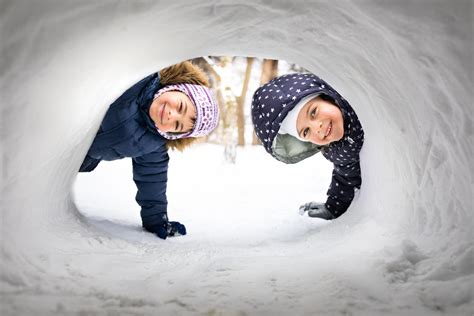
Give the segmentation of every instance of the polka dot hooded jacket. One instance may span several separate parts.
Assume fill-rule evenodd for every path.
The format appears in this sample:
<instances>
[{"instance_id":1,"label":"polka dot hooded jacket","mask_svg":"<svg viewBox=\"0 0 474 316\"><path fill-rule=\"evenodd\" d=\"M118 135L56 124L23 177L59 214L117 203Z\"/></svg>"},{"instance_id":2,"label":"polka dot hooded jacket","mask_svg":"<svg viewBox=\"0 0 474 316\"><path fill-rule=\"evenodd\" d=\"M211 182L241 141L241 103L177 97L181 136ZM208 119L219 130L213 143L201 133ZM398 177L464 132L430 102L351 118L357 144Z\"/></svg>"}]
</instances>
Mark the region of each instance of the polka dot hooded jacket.
<instances>
[{"instance_id":1,"label":"polka dot hooded jacket","mask_svg":"<svg viewBox=\"0 0 474 316\"><path fill-rule=\"evenodd\" d=\"M275 78L258 89L254 94L252 102L252 119L256 134L262 143L266 151L275 158L285 163L295 163L307 158L319 152L334 164L331 183L327 192L328 197L325 204L328 210L336 217L342 215L350 205L354 197L354 190L360 188L361 182L361 174L359 158L359 153L362 147L364 139L364 132L355 112L346 100L328 84L314 74L306 73L286 74ZM313 94L321 95L340 108L343 116L344 124L344 135L342 139L325 146L320 146L307 142L303 142L288 134L278 134L282 122L288 114L302 98Z\"/></svg>"}]
</instances>

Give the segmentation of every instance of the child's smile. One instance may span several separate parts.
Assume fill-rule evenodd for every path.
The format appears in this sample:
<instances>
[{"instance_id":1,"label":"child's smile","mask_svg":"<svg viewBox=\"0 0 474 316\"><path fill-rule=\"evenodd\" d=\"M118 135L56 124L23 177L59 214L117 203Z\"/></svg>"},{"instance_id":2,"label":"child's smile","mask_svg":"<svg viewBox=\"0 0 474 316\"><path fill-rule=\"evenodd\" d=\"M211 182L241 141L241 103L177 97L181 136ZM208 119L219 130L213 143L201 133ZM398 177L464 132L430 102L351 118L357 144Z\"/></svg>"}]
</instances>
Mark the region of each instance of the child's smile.
<instances>
[{"instance_id":1,"label":"child's smile","mask_svg":"<svg viewBox=\"0 0 474 316\"><path fill-rule=\"evenodd\" d=\"M155 99L152 104L149 111L150 115L156 126L159 129L163 132L180 133L190 132L194 125L194 119L196 116L196 110L194 105L190 99L186 94L179 91L167 91Z\"/></svg>"},{"instance_id":2,"label":"child's smile","mask_svg":"<svg viewBox=\"0 0 474 316\"><path fill-rule=\"evenodd\" d=\"M163 117L164 111L166 104L164 104L161 106L160 117L161 124L163 124Z\"/></svg>"},{"instance_id":3,"label":"child's smile","mask_svg":"<svg viewBox=\"0 0 474 316\"><path fill-rule=\"evenodd\" d=\"M315 144L322 146L341 139L344 134L344 124L341 110L335 105L330 102L326 101L319 97L316 97L305 104L298 114L297 123L297 130L300 137Z\"/></svg>"}]
</instances>

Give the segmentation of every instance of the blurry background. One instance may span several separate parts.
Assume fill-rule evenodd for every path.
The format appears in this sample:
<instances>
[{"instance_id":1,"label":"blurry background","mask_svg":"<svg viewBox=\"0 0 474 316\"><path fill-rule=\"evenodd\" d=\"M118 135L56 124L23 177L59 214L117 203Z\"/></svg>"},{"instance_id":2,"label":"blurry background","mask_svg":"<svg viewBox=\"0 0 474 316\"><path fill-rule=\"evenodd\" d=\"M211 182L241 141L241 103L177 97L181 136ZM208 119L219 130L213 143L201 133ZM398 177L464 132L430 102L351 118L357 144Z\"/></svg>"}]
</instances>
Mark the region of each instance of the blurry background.
<instances>
[{"instance_id":1,"label":"blurry background","mask_svg":"<svg viewBox=\"0 0 474 316\"><path fill-rule=\"evenodd\" d=\"M228 56L207 56L189 60L199 66L205 71L210 79L212 87L216 92L220 110L220 119L219 124L215 131L206 138L207 142L224 145L224 152L225 160L230 163L235 163L237 153L236 146L259 145L259 141L254 132L251 118L250 107L253 94L258 87L278 76L289 73L308 71L299 65L282 60L264 59L252 57Z\"/></svg>"}]
</instances>

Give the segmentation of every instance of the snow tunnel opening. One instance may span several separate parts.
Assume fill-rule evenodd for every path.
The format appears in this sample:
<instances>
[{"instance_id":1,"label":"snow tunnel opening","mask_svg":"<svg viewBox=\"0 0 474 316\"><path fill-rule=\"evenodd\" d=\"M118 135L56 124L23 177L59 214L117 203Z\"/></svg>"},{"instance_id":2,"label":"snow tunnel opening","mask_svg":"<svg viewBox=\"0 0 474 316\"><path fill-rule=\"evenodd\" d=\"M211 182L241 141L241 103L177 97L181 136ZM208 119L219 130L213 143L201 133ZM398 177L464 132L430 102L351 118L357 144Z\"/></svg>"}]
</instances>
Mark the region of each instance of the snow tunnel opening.
<instances>
[{"instance_id":1,"label":"snow tunnel opening","mask_svg":"<svg viewBox=\"0 0 474 316\"><path fill-rule=\"evenodd\" d=\"M385 140L401 143L397 122L388 120L383 132L379 134L379 121L383 121L394 109L377 107L374 101L379 101L377 90L359 86L349 79L357 74L360 64L350 65L344 42L314 39L311 32L302 34L300 40L308 45L305 51L311 52L305 55L290 40L283 46L273 22L261 25L262 36L256 36L252 31L252 16L238 18L224 6L217 8L228 13L228 20L237 22L224 28L215 28L216 23L207 24L196 16L201 11L174 11L155 20L149 11L131 10L129 14L110 20L95 21L104 11L87 11L89 15L79 13L66 25L57 26L60 21L53 20L44 30L55 30L56 37L48 37L43 31L35 37L24 34L18 36L37 48L35 58L24 57L21 64L11 68L11 72L18 71L18 78L27 77L31 71L38 70L36 80L25 80L25 89L31 92L17 97L28 105L33 100L42 106L27 106L28 116L23 115L25 110L19 111L16 120L39 132L31 135L15 161L19 174L23 176L22 186L36 193L24 208L44 209L45 217L53 216L65 224L60 226L62 230L77 226L76 210L71 189L83 157L92 141L107 107L124 91L134 83L150 73L150 68L159 69L194 56L225 55L265 57L295 62L329 82L347 98L358 114L366 131L365 155L367 160L362 159L363 189L352 207L360 212L348 212L336 227L358 222L370 216L387 224L404 217L391 210L384 213L378 211L381 199L390 206L395 205L404 210L411 201L395 201L394 197L410 191L410 186L392 185L388 188L379 184L396 179L396 172L402 170L405 163L410 164L411 153L401 146L395 147ZM156 34L155 30L167 25L175 25L180 18L196 20L196 24L184 24L165 33ZM374 158L380 155L379 150L391 155L403 155L403 159L383 163ZM366 49L358 43L350 53L356 59L365 60ZM302 196L299 201L287 206L289 210L304 201L317 200L317 196ZM24 226L46 231L37 221L27 221ZM93 20L97 28L85 31L81 26ZM300 24L289 23L287 27L289 34L298 29ZM121 49L125 40L130 46L141 49ZM62 102L57 102L67 94L67 111ZM54 177L47 170L61 170L60 174ZM20 167L26 164L32 167L28 173ZM67 7L57 6L58 12L67 12ZM274 12L270 7L261 7L262 11ZM43 139L58 139L45 145ZM40 200L42 195L53 196L47 200ZM31 152L35 152L37 161L32 161ZM378 195L369 195L364 192L376 191ZM34 12L40 16L46 12L39 10ZM328 58L337 62L323 63ZM376 173L378 177L367 177L372 173ZM315 180L308 178L308 185ZM381 47L389 51L393 47ZM183 41L187 44L185 50L182 45ZM295 179L290 184L297 186ZM362 102L366 97L370 102ZM264 161L272 161L268 156ZM52 210L48 216L46 210ZM245 32L238 25L244 26Z\"/></svg>"},{"instance_id":2,"label":"snow tunnel opening","mask_svg":"<svg viewBox=\"0 0 474 316\"><path fill-rule=\"evenodd\" d=\"M315 2L304 6L287 2L242 1L233 4L216 1L180 3L120 2L10 1L2 4L0 24L2 31L1 90L6 105L2 110L2 137L6 148L2 208L2 283L4 307L10 314L59 313L109 313L152 314L158 309L165 314L207 313L328 314L353 313L365 314L390 313L432 314L441 310L453 315L472 311L472 174L468 174L472 153L472 77L468 72L472 63L472 5L469 1L425 3L421 2ZM161 243L136 232L139 223L122 227L119 232L103 222L104 234L79 221L70 188L107 107L120 93L155 69L197 56L226 55L258 56L295 61L333 85L354 106L367 134L361 158L363 185L358 198L341 221L323 227L299 220L297 215L287 222L284 212L295 204L261 199L255 213L227 212L236 199L227 196L211 216L228 216L226 225L218 225L194 213L193 199L170 212L190 227L194 238L181 238ZM247 158L263 163L260 173L282 168L267 157L252 152ZM227 180L250 171L236 168L223 172L216 161L212 170ZM303 170L299 178L309 185L316 182ZM294 179L296 171L285 168L282 172ZM269 226L259 217L271 214ZM121 243L120 237L139 242ZM298 182L288 182L287 187L298 187ZM238 211L250 209L243 202ZM307 196L295 196L296 200L306 200ZM185 160L176 154L175 163ZM287 197L286 192L278 191L278 196ZM135 205L133 196L126 199Z\"/></svg>"},{"instance_id":3,"label":"snow tunnel opening","mask_svg":"<svg viewBox=\"0 0 474 316\"><path fill-rule=\"evenodd\" d=\"M8 82L4 88L14 90L19 79L29 93L14 96L16 102L23 102L26 106L11 116L10 124L23 124L38 132L27 137L14 133L9 141L24 144L17 152L13 166L21 179L21 190L34 192L34 197L20 207L27 209L41 209L63 222L61 229L77 225L76 211L71 190L77 171L109 104L131 85L150 73L150 68L159 69L194 56L225 55L266 57L296 62L327 81L351 103L364 126L365 142L361 153L362 189L343 220L331 227L353 226L368 219L389 230L416 233L424 230L433 205L435 189L429 187L433 178L425 165L436 166L439 160L429 161L430 151L420 152L418 139L430 144L433 131L423 127L439 120L436 111L427 111L426 99L431 100L431 85L419 86L416 91L407 87L401 77L417 81L418 65L410 60L409 52L400 44L394 30L372 27L364 17L355 26L377 44L376 49L364 41L346 42L348 27L343 25L328 25L316 39L311 32L297 33L301 24L289 20L283 33L277 32L277 19L259 23L260 33L252 32L256 16L237 15L225 6L213 7L235 24L229 25L223 21L208 24L199 17L200 10L176 10L154 19L151 11L135 8L127 14L97 23L96 18L104 14L102 9L86 10L89 15L79 13L66 25L60 25L60 20L51 21L35 36L24 33L12 38L14 43L19 40L36 47L34 59L25 50L20 62L12 63L6 74L15 74L16 81ZM184 24L157 35L155 31L166 25L175 25L179 18L196 23ZM25 221L25 227L44 230L39 221ZM84 30L83 24L93 21L97 27L93 30ZM457 187L470 188L466 182L458 184L450 178L450 183ZM445 150L434 145L434 152L446 157ZM271 15L278 12L264 5L261 9ZM58 15L68 11L67 6L57 6ZM139 49L122 49L124 41ZM58 169L62 172L54 177L47 171ZM455 203L465 211L465 201L459 200ZM298 33L297 45L288 34ZM39 19L46 14L44 10L36 10ZM67 95L67 110L60 100ZM48 35L47 30L56 32L55 38ZM36 79L27 80L33 70ZM43 139L58 139L54 142L45 143ZM49 200L39 199L45 195L53 197ZM415 103L421 105L415 108L406 105ZM32 166L28 171L22 169L24 165ZM391 36L392 42L385 41L386 36ZM226 27L218 27L222 22Z\"/></svg>"},{"instance_id":4,"label":"snow tunnel opening","mask_svg":"<svg viewBox=\"0 0 474 316\"><path fill-rule=\"evenodd\" d=\"M411 192L414 184L409 174L401 175L407 178L398 183L393 179L400 179L400 171L406 168L405 164L412 165L410 147L403 145L403 136L397 122L388 118L394 109L377 107L377 103L381 100L376 89L362 89L345 73L356 73L357 69L351 68L346 59L341 59L341 63L337 66L325 64L320 62L332 55L332 51L321 50L314 57L308 58L299 54L290 46L281 46L273 36L262 38L246 37L247 45L241 48L231 41L232 36L219 43L214 42L208 47L203 48L200 44L200 40L207 41L206 33L197 34L192 30L181 30L173 35L183 40L192 38L190 48L195 48L196 56L225 55L221 52L234 56L251 56L295 62L328 82L348 100L358 115L364 127L366 140L361 153L361 164L363 184L349 210L333 227L340 229L341 225L351 225L362 222L369 217L382 225L397 226L397 222L405 218L392 210L396 208L406 211L412 208L413 199L402 200L393 198ZM80 146L75 147L85 154L93 138L108 105L131 85L150 73L150 66L160 69L173 64L180 60L187 60L194 56L185 55L178 43L171 33L164 38L169 50L162 52L165 62L157 62L154 52L160 47L152 42L146 42L133 38L136 45L145 47L139 60L133 59L133 55L126 51L114 52L114 55L107 55L107 49L96 58L103 58L103 63L97 68L106 73L95 70L93 74L97 81L96 93L89 91L89 102L95 106L87 111L78 111L75 134L85 127L78 124L81 120L90 122L87 133L80 131L82 135ZM327 197L323 194L310 196L302 194L300 200L291 205L287 205L288 209L296 209L299 205L314 200L324 201ZM389 155L402 155L402 159L393 159L383 162L377 159L382 151ZM389 206L390 211L380 212L381 202ZM354 51L355 56L364 56L365 52L362 46L360 51ZM305 177L292 177L291 184L298 185L295 179L305 179ZM91 42L104 49L104 43ZM117 79L117 83L110 82L110 76ZM261 157L266 161L271 161L272 157ZM327 187L317 191L325 194ZM336 42L329 42L328 45L341 45ZM307 184L314 183L314 179L308 179ZM330 182L330 178L326 177L325 186ZM380 122L385 122L382 133ZM123 64L121 57L129 62ZM367 193L376 190L376 195ZM135 203L133 196L128 199ZM76 163L81 165L76 156ZM110 34L115 34L113 28ZM387 181L391 184L386 186ZM119 64L120 68L115 67Z\"/></svg>"},{"instance_id":5,"label":"snow tunnel opening","mask_svg":"<svg viewBox=\"0 0 474 316\"><path fill-rule=\"evenodd\" d=\"M267 176L283 169L284 180L272 180L272 184L297 183L306 182L306 186L313 186L305 173L316 173L319 185L308 194L307 187L303 193L295 193L283 203L290 213L297 214L299 206L315 198L325 202L327 188L331 182L330 174L333 169L332 164L318 155L299 168L290 165L282 168L281 162L268 164L270 168L252 166L250 160L258 156L264 163L274 159L265 153L262 144L252 144L254 134L249 105L256 89L272 78L295 73L311 73L302 66L282 60L273 60L261 58L236 56L196 58L185 62L191 62L204 71L219 102L220 112L219 126L205 139L198 139L197 143L207 143L207 154L205 149L196 149L189 154L186 148L182 154L168 150L171 159L179 157L178 165L172 167L181 170L187 170L186 174L170 171L170 177L178 179L169 183L188 182L188 176L202 178L206 176L188 168L187 164L196 165L194 154L198 155L199 164L204 169L211 169L218 164L220 172L212 172L207 194L200 194L201 199L215 201L207 204L207 208L216 209L223 199L232 200L234 207L229 212L234 213L239 207L260 208L263 201L250 192L258 186L241 185L247 182ZM125 157L124 161L101 161L95 169L86 173L79 173L73 187L73 197L79 213L84 216L87 222L99 229L117 235L141 231L140 208L135 199L137 188L132 180L131 159ZM264 212L257 217L250 213L240 217L230 216L213 218L222 225L231 227L254 221L259 227L272 215ZM185 208L176 193L184 190L172 186L171 200L168 206L174 212L179 208L189 209L184 202ZM239 138L234 133L238 130L236 112L240 112L243 120L248 122L239 133L246 134L247 142L237 148ZM215 188L225 182L231 194L226 194ZM198 212L207 209L201 202L195 203ZM200 198L185 190L184 194L195 200ZM303 222L304 232L311 228L311 224ZM216 192L226 197L219 200L214 199ZM324 220L314 219L318 228L323 224ZM328 97L324 99L336 106L336 102ZM198 216L214 217L211 213ZM214 155L219 158L209 159L209 155ZM167 212L170 218L178 216ZM227 177L232 181L222 180L221 177ZM198 188L198 182L190 185ZM243 100L241 104L237 104L239 98ZM269 186L268 181L260 184ZM241 91L240 97L236 91ZM232 223L227 220L232 217ZM313 168L307 166L315 164ZM236 162L237 151L239 156Z\"/></svg>"}]
</instances>

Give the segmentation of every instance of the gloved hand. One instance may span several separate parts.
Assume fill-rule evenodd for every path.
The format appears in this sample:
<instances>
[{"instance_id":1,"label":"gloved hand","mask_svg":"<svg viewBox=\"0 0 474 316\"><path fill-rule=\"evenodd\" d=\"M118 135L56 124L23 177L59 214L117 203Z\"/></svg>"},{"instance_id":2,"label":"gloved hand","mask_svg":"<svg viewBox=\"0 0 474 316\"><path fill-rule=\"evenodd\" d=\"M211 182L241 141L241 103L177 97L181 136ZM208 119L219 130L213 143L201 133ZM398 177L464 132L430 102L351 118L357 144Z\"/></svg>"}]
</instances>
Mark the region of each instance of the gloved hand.
<instances>
[{"instance_id":1,"label":"gloved hand","mask_svg":"<svg viewBox=\"0 0 474 316\"><path fill-rule=\"evenodd\" d=\"M324 203L314 202L310 202L300 206L299 211L300 215L304 215L306 211L307 213L308 211L308 216L311 217L321 218L327 220L331 220L336 218L327 210L327 209Z\"/></svg>"},{"instance_id":2,"label":"gloved hand","mask_svg":"<svg viewBox=\"0 0 474 316\"><path fill-rule=\"evenodd\" d=\"M156 234L159 238L164 239L168 237L180 236L181 235L186 235L186 229L184 225L178 222L174 221L168 221L167 215L163 215L161 223L157 225L145 228L149 231Z\"/></svg>"},{"instance_id":3,"label":"gloved hand","mask_svg":"<svg viewBox=\"0 0 474 316\"><path fill-rule=\"evenodd\" d=\"M154 232L158 237L162 239L166 239L168 237L173 237L182 235L186 235L186 229L184 225L178 222L174 221L168 221L156 227Z\"/></svg>"}]
</instances>

